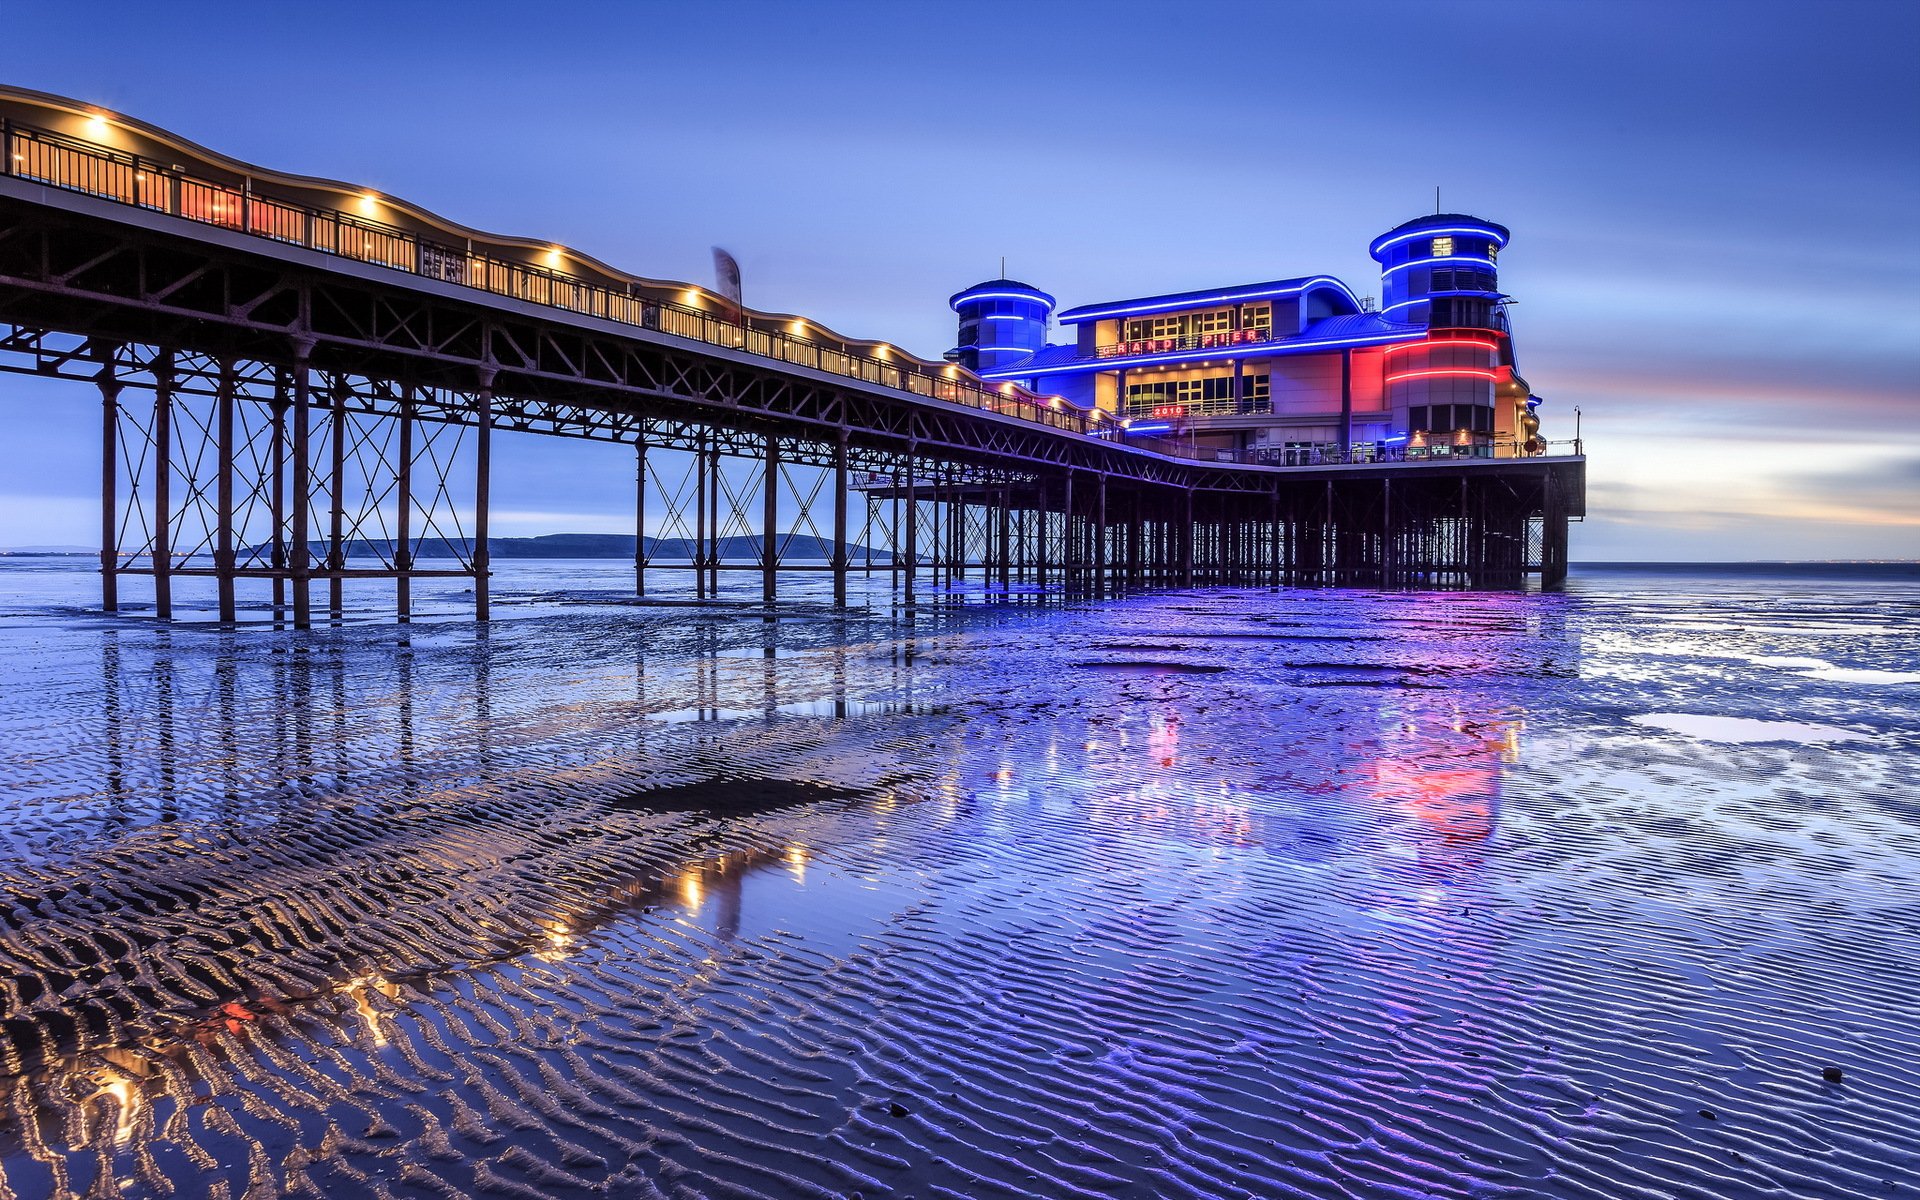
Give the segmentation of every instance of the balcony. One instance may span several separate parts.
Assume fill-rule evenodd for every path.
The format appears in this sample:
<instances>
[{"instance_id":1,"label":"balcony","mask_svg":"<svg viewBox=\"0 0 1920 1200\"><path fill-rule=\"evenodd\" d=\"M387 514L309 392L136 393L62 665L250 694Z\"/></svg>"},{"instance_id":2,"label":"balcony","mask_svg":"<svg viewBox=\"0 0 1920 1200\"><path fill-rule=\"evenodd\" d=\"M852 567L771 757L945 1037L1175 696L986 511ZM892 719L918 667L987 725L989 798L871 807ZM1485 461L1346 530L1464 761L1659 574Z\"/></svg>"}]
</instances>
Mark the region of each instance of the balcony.
<instances>
[{"instance_id":1,"label":"balcony","mask_svg":"<svg viewBox=\"0 0 1920 1200\"><path fill-rule=\"evenodd\" d=\"M1127 401L1123 415L1129 418L1146 418L1166 420L1181 420L1197 417L1263 415L1272 413L1272 400L1268 396L1235 398L1228 397L1186 401L1175 401L1159 398L1131 399Z\"/></svg>"}]
</instances>

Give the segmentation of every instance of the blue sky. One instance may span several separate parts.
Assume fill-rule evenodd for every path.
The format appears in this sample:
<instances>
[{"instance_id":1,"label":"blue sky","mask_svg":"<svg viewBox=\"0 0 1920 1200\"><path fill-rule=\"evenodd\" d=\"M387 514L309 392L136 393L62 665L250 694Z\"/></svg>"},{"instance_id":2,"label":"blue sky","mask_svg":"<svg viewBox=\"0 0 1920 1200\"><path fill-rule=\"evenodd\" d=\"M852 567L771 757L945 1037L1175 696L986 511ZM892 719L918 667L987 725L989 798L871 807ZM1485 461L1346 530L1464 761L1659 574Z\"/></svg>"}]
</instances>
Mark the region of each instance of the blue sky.
<instances>
[{"instance_id":1,"label":"blue sky","mask_svg":"<svg viewBox=\"0 0 1920 1200\"><path fill-rule=\"evenodd\" d=\"M968 4L848 3L271 5L40 4L9 13L8 82L65 94L140 117L247 160L370 185L481 228L561 242L646 275L707 282L715 242L740 257L749 301L937 357L954 339L947 294L1007 268L1070 303L1326 271L1377 294L1368 238L1443 201L1513 228L1501 265L1522 371L1542 396L1548 436L1570 437L1577 405L1591 456L1590 519L1575 530L1575 558L1920 557L1920 83L1920 5L1894 3L1146 4L969 0ZM97 398L85 387L0 376L0 423L11 445L0 484L0 545L90 542L96 528ZM498 533L625 529L631 458L616 448L505 436L497 453Z\"/></svg>"}]
</instances>

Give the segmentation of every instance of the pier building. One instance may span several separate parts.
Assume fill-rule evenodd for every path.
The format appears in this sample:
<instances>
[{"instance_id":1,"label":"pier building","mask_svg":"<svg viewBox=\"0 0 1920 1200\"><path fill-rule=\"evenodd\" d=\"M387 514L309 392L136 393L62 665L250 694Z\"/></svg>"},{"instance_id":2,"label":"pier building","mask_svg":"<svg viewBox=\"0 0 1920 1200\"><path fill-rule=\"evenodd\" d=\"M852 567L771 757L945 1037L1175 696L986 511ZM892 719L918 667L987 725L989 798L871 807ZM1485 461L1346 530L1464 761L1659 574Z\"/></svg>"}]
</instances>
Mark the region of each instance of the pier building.
<instances>
[{"instance_id":1,"label":"pier building","mask_svg":"<svg viewBox=\"0 0 1920 1200\"><path fill-rule=\"evenodd\" d=\"M1543 453L1536 397L1517 369L1505 296L1499 289L1498 258L1511 236L1500 224L1464 214L1441 213L1408 220L1374 239L1368 248L1381 270L1378 304L1331 275L1316 275L1098 302L1055 312L1055 298L1025 283L1001 278L967 288L949 300L959 319L959 339L950 357L979 376L1061 396L1081 410L1116 421L1125 442L1174 443L1230 461L1299 465L1464 457L1525 457ZM1053 322L1067 335L1057 344L1046 341Z\"/></svg>"}]
</instances>

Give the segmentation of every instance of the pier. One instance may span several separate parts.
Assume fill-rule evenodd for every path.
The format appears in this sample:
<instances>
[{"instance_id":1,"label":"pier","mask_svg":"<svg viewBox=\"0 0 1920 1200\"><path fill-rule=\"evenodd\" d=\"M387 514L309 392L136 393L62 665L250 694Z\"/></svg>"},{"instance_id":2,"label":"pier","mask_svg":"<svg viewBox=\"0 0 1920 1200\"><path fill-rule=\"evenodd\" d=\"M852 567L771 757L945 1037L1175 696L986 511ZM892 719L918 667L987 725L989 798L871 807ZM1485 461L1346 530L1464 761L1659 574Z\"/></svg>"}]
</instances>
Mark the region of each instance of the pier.
<instances>
[{"instance_id":1,"label":"pier","mask_svg":"<svg viewBox=\"0 0 1920 1200\"><path fill-rule=\"evenodd\" d=\"M389 196L243 164L139 121L20 88L0 92L0 370L68 378L99 409L102 608L116 610L128 579L150 581L157 615L171 618L175 579L213 577L221 621L237 619L241 586L257 587L299 627L342 612L349 582L389 581L398 619L410 616L412 581L444 575L471 578L477 617L489 617L488 533L495 435L515 433L615 442L632 447L637 594L659 570L693 572L698 597L716 593L720 571L758 571L770 605L785 571L831 571L835 604L846 605L850 572L887 570L906 603L966 578L1100 595L1124 589L1221 585L1514 588L1565 580L1568 522L1584 516L1585 460L1580 444L1497 443L1472 456L1437 457L1351 446L1307 464L1126 436L1110 415L874 341L841 336L801 316L743 310L702 289L625 274L567 248L479 233ZM650 527L690 540L690 562L651 561ZM757 535L758 555L728 561L720 547ZM826 563L798 561L793 542L833 547ZM421 557L425 542L458 548L454 557Z\"/></svg>"}]
</instances>

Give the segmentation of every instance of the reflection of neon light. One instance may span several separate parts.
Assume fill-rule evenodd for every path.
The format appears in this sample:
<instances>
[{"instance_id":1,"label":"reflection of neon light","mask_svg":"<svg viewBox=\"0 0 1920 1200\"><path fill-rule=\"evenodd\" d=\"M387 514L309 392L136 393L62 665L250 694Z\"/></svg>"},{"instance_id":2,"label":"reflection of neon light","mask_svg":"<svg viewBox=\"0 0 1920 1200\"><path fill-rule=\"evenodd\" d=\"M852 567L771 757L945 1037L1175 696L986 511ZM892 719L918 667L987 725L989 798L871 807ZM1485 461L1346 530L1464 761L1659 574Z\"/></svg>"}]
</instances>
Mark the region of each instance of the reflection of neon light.
<instances>
[{"instance_id":1,"label":"reflection of neon light","mask_svg":"<svg viewBox=\"0 0 1920 1200\"><path fill-rule=\"evenodd\" d=\"M1432 339L1425 341L1393 346L1387 349L1384 353L1391 354L1401 350L1417 348L1431 349L1457 347L1477 347L1492 351L1498 348L1496 343L1469 339Z\"/></svg>"},{"instance_id":2,"label":"reflection of neon light","mask_svg":"<svg viewBox=\"0 0 1920 1200\"><path fill-rule=\"evenodd\" d=\"M1141 312L1167 311L1196 305L1297 294L1319 286L1331 286L1338 289L1358 308L1358 300L1343 282L1332 277L1314 277L1295 286L1220 293L1209 296L1182 296L1175 298L1161 297L1141 304L1100 309L1074 309L1060 315L1062 323L1073 323Z\"/></svg>"},{"instance_id":3,"label":"reflection of neon light","mask_svg":"<svg viewBox=\"0 0 1920 1200\"><path fill-rule=\"evenodd\" d=\"M1391 383L1409 379L1436 377L1474 377L1491 380L1497 377L1497 373L1491 370L1476 368L1447 368L1406 372L1386 377L1385 382Z\"/></svg>"},{"instance_id":4,"label":"reflection of neon light","mask_svg":"<svg viewBox=\"0 0 1920 1200\"><path fill-rule=\"evenodd\" d=\"M1408 240L1453 234L1464 234L1488 238L1504 249L1508 239L1489 227L1448 227L1446 228L1430 228L1409 232L1374 242L1370 248L1370 254L1375 254L1389 246Z\"/></svg>"},{"instance_id":5,"label":"reflection of neon light","mask_svg":"<svg viewBox=\"0 0 1920 1200\"><path fill-rule=\"evenodd\" d=\"M1125 432L1129 434L1167 431L1171 429L1171 423L1144 423L1134 422L1126 426Z\"/></svg>"},{"instance_id":6,"label":"reflection of neon light","mask_svg":"<svg viewBox=\"0 0 1920 1200\"><path fill-rule=\"evenodd\" d=\"M1495 263L1490 259L1472 256L1454 255L1414 260L1388 267L1382 272L1383 276L1416 266L1435 263L1468 262L1494 267Z\"/></svg>"}]
</instances>

